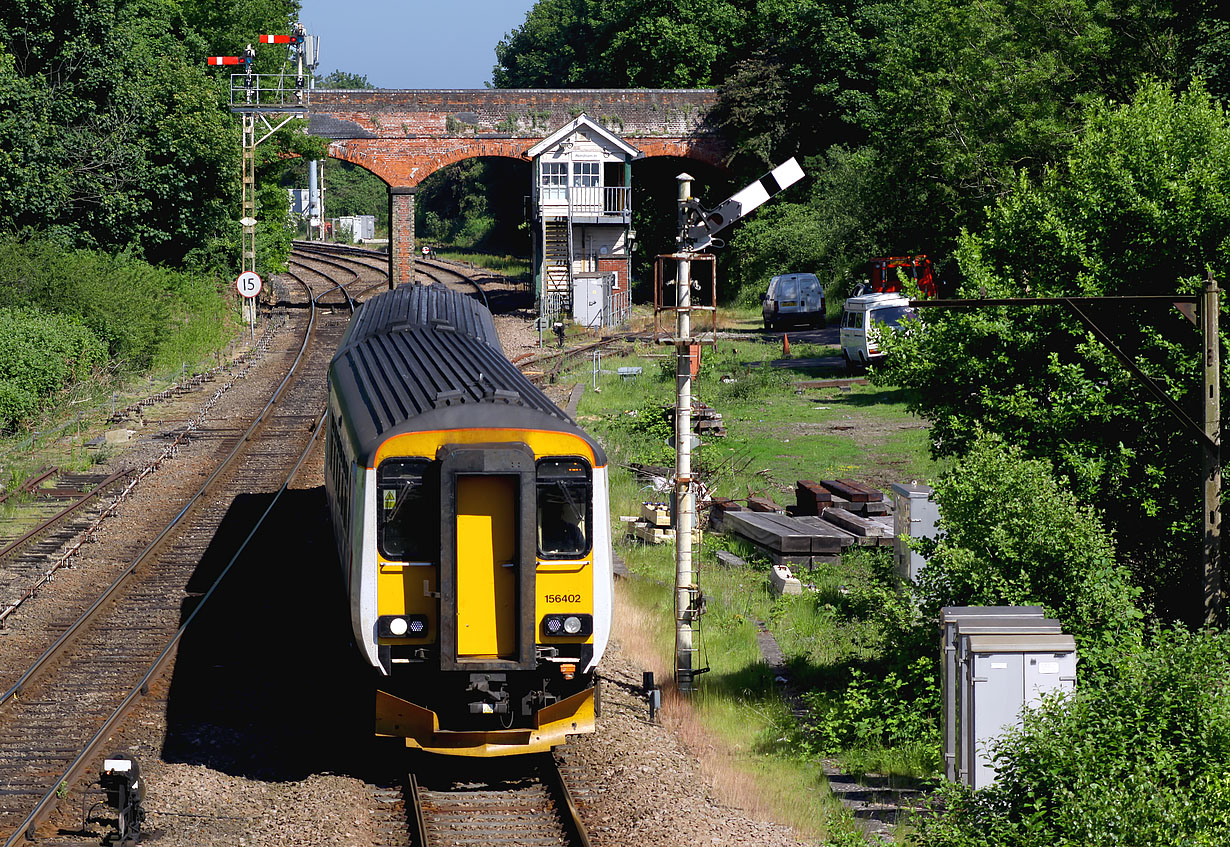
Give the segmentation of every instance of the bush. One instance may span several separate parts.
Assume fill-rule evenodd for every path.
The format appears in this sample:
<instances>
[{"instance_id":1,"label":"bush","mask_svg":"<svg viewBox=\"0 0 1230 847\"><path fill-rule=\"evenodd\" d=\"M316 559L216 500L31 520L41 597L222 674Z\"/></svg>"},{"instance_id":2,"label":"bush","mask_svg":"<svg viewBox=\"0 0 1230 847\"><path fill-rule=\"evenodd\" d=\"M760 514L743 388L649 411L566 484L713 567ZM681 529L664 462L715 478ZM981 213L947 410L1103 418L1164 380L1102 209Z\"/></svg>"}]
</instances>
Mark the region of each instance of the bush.
<instances>
[{"instance_id":1,"label":"bush","mask_svg":"<svg viewBox=\"0 0 1230 847\"><path fill-rule=\"evenodd\" d=\"M1141 614L1134 604L1140 591L1131 584L1127 569L1117 561L1113 540L1091 508L1081 505L1063 482L1055 478L1048 461L1025 458L1020 450L996 436L980 434L967 454L935 485L942 535L938 543L925 544L930 558L920 577L919 591L926 615L937 620L940 608L950 605L1041 605L1077 638L1082 660L1087 666L1099 666L1099 656L1112 656L1138 639Z\"/></svg>"},{"instance_id":2,"label":"bush","mask_svg":"<svg viewBox=\"0 0 1230 847\"><path fill-rule=\"evenodd\" d=\"M872 747L894 747L917 743L927 743L938 747L939 737L936 706L940 698L936 663L932 657L920 656L900 671L889 671L881 679L870 676L858 668L852 669L850 682L844 689L836 692L820 691L809 692L803 696L810 710L804 729L810 751L821 755L838 753L845 750Z\"/></svg>"},{"instance_id":3,"label":"bush","mask_svg":"<svg viewBox=\"0 0 1230 847\"><path fill-rule=\"evenodd\" d=\"M1121 656L1115 672L1065 698L1052 699L1025 717L1023 728L1007 735L994 749L999 776L996 783L975 793L958 787L950 788L946 808L938 817L921 820L914 843L920 847L1031 847L1139 845L1225 845L1230 828L1230 676L1230 635L1176 630L1158 633L1152 646Z\"/></svg>"},{"instance_id":4,"label":"bush","mask_svg":"<svg viewBox=\"0 0 1230 847\"><path fill-rule=\"evenodd\" d=\"M67 250L49 240L0 240L0 308L29 306L44 312L74 317L105 343L108 352L133 370L151 367L165 347L175 348L174 353L183 355L184 335L199 344L217 346L225 338L228 312L225 300L219 294L219 284L208 278L170 271L126 256L114 256L83 250ZM204 354L201 349L195 357L176 358L168 353L161 358L174 358L173 365Z\"/></svg>"},{"instance_id":5,"label":"bush","mask_svg":"<svg viewBox=\"0 0 1230 847\"><path fill-rule=\"evenodd\" d=\"M892 556L886 551L867 548L846 555L837 570L842 584L824 588L814 594L815 614L828 619L828 631L851 643L850 653L834 656L833 667L806 681L815 688L802 696L809 710L800 727L800 747L812 756L842 754L847 768L860 771L862 759L896 761L895 768L913 761L907 768L923 775L939 767L939 667L935 626L923 619L895 573ZM823 572L812 573L821 583L826 581ZM893 755L880 756L890 749Z\"/></svg>"},{"instance_id":6,"label":"bush","mask_svg":"<svg viewBox=\"0 0 1230 847\"><path fill-rule=\"evenodd\" d=\"M9 430L35 412L41 400L75 381L87 378L107 361L106 348L102 341L78 319L62 315L49 315L30 308L0 309L0 337L6 340L0 347L0 429Z\"/></svg>"}]
</instances>

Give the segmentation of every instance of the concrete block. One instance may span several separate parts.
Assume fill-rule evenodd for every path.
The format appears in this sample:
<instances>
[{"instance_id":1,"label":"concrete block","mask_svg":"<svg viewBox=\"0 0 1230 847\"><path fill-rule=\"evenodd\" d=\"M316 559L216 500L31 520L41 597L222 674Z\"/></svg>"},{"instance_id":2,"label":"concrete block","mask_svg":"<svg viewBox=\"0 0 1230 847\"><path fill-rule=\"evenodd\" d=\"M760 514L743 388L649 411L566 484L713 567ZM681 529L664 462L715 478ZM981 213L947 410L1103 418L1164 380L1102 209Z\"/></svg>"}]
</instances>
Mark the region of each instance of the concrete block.
<instances>
[{"instance_id":1,"label":"concrete block","mask_svg":"<svg viewBox=\"0 0 1230 847\"><path fill-rule=\"evenodd\" d=\"M770 573L771 585L774 591L780 595L802 595L802 590L801 582L793 576L789 567L782 565L774 565Z\"/></svg>"}]
</instances>

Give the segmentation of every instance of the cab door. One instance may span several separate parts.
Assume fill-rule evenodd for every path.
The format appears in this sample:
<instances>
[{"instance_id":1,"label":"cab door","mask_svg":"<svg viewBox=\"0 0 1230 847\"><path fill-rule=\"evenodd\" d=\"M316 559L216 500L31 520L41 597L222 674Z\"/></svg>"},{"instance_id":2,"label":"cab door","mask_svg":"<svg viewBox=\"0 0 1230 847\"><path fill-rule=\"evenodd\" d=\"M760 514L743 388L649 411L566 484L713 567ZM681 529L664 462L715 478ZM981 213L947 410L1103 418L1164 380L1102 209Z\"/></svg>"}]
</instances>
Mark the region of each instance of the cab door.
<instances>
[{"instance_id":1,"label":"cab door","mask_svg":"<svg viewBox=\"0 0 1230 847\"><path fill-rule=\"evenodd\" d=\"M536 570L535 495L535 457L527 444L515 442L442 445L437 452L440 470L440 665L442 670L500 671L533 669L536 665L533 609Z\"/></svg>"},{"instance_id":2,"label":"cab door","mask_svg":"<svg viewBox=\"0 0 1230 847\"><path fill-rule=\"evenodd\" d=\"M518 607L517 560L517 517L519 510L519 479L513 475L465 475L456 478L456 559L457 657L459 661L479 659L515 659L517 651L517 611Z\"/></svg>"}]
</instances>

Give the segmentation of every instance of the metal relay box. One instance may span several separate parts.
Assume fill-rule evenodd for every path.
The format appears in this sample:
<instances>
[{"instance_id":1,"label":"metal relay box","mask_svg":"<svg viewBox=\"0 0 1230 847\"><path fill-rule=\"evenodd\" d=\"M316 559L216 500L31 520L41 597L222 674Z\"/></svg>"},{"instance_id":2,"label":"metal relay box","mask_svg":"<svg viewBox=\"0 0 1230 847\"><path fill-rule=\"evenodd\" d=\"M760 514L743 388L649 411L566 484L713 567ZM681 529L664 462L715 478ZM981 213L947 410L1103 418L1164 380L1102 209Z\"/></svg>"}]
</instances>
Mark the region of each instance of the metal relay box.
<instances>
[{"instance_id":1,"label":"metal relay box","mask_svg":"<svg viewBox=\"0 0 1230 847\"><path fill-rule=\"evenodd\" d=\"M891 487L894 515L894 557L896 572L903 579L916 583L926 560L918 553L910 549L907 538L934 538L937 532L938 506L931 498L933 490L930 486L913 483L893 483Z\"/></svg>"},{"instance_id":2,"label":"metal relay box","mask_svg":"<svg viewBox=\"0 0 1230 847\"><path fill-rule=\"evenodd\" d=\"M1021 632L1026 620L1038 621L1037 626L1045 626L1045 632L1059 632L1058 623L1044 618L1044 609L1040 606L952 606L941 609L942 651L941 682L943 751L946 778L954 782L960 780L959 733L959 716L963 708L957 704L961 701L958 666L959 630L962 623L970 625L994 625L998 623L1011 627L1008 632ZM984 627L977 630L981 635L991 632Z\"/></svg>"},{"instance_id":3,"label":"metal relay box","mask_svg":"<svg viewBox=\"0 0 1230 847\"><path fill-rule=\"evenodd\" d=\"M1075 641L1071 635L1034 633L1009 635L961 635L962 703L968 705L961 717L961 775L963 783L976 790L994 782L996 775L988 748L991 743L1009 729L1020 726L1022 709L1038 705L1044 695L1056 692L1070 692L1075 689L1077 660Z\"/></svg>"}]
</instances>

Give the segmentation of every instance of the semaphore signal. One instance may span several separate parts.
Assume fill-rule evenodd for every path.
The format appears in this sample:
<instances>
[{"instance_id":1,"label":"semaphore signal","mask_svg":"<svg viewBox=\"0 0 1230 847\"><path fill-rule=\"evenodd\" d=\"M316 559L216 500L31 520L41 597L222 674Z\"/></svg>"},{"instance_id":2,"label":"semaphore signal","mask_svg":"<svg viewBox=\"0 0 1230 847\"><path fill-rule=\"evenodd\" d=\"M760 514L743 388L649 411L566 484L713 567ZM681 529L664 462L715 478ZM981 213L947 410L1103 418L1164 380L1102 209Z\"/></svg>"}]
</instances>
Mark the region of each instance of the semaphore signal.
<instances>
[{"instance_id":1,"label":"semaphore signal","mask_svg":"<svg viewBox=\"0 0 1230 847\"><path fill-rule=\"evenodd\" d=\"M248 274L255 276L256 254L255 147L291 120L305 116L310 81L307 76L318 64L319 37L308 35L302 23L296 21L290 35L260 34L256 44L288 44L295 64L295 74L291 85L286 73L261 75L254 72L255 48L250 42L240 56L208 56L205 61L212 66L243 65L243 74L231 74L231 109L242 116L241 230L241 279ZM245 297L247 320L254 324L257 316L255 297ZM256 125L258 119L269 132L257 139ZM280 122L272 125L269 116L280 117Z\"/></svg>"}]
</instances>

